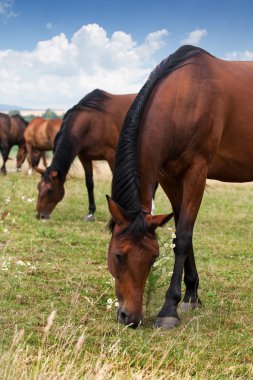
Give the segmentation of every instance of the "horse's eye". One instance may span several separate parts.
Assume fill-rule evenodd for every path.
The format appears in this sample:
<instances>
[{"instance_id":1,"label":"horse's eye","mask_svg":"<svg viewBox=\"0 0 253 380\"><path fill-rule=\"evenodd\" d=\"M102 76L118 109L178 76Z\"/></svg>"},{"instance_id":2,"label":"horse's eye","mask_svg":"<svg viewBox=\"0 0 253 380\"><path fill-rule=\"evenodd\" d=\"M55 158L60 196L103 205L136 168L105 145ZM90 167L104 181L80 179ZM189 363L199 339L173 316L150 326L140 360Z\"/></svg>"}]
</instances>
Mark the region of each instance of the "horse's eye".
<instances>
[{"instance_id":1,"label":"horse's eye","mask_svg":"<svg viewBox=\"0 0 253 380\"><path fill-rule=\"evenodd\" d=\"M126 260L126 256L119 253L117 253L116 256L117 263L121 264L125 262Z\"/></svg>"}]
</instances>

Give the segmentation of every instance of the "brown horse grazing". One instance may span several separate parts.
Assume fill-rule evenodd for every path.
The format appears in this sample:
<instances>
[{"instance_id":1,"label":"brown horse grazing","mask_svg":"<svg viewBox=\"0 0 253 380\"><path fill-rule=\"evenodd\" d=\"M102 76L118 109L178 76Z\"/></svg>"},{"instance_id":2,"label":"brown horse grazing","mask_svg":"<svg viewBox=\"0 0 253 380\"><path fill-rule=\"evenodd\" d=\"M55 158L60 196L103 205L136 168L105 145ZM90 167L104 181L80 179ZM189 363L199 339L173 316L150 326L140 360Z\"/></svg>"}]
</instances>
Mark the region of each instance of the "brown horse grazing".
<instances>
[{"instance_id":1,"label":"brown horse grazing","mask_svg":"<svg viewBox=\"0 0 253 380\"><path fill-rule=\"evenodd\" d=\"M24 136L26 143L27 157L29 165L29 169L28 174L32 174L32 149L36 150L43 151L53 150L55 137L58 132L60 128L62 123L62 119L60 118L51 119L47 120L41 117L35 117L30 123L27 127L25 131ZM45 167L47 162L44 162Z\"/></svg>"},{"instance_id":2,"label":"brown horse grazing","mask_svg":"<svg viewBox=\"0 0 253 380\"><path fill-rule=\"evenodd\" d=\"M119 135L124 119L128 109L135 98L136 94L121 95L114 95L101 90L95 90L88 94L76 105L65 114L60 132L55 139L55 151L51 165L46 171L39 170L43 175L38 187L39 195L38 193L37 207L38 217L44 219L49 218L57 203L61 201L64 195L64 183L69 169L75 157L78 156L84 169L89 201L89 213L84 219L90 221L94 220L95 207L92 160L107 160L112 171L114 166L115 153Z\"/></svg>"},{"instance_id":3,"label":"brown horse grazing","mask_svg":"<svg viewBox=\"0 0 253 380\"><path fill-rule=\"evenodd\" d=\"M110 224L112 235L108 252L108 266L111 273L115 278L115 288L119 302L118 321L136 327L140 324L143 318L142 306L145 283L151 267L160 253L155 233L156 228L164 224L171 216L165 215L151 216L150 209L153 190L157 177L172 206L176 228L174 269L170 285L166 293L165 302L156 319L155 326L167 329L175 327L179 321L177 307L181 299L181 284L183 273L186 290L181 306L183 311L196 308L200 302L198 295L199 280L194 258L192 240L194 226L201 202L207 178L230 182L244 182L253 181L253 62L231 62L218 59L198 47L183 46L157 66L136 98L127 115L120 136L116 155L112 187L112 196L108 198L108 205L112 217Z\"/></svg>"},{"instance_id":4,"label":"brown horse grazing","mask_svg":"<svg viewBox=\"0 0 253 380\"><path fill-rule=\"evenodd\" d=\"M5 174L7 173L6 168L6 162L8 159L10 151L13 145L17 145L21 148L24 144L24 132L28 123L24 118L19 115L10 116L4 113L0 113L0 149L3 159L3 164L1 168L1 172Z\"/></svg>"}]
</instances>

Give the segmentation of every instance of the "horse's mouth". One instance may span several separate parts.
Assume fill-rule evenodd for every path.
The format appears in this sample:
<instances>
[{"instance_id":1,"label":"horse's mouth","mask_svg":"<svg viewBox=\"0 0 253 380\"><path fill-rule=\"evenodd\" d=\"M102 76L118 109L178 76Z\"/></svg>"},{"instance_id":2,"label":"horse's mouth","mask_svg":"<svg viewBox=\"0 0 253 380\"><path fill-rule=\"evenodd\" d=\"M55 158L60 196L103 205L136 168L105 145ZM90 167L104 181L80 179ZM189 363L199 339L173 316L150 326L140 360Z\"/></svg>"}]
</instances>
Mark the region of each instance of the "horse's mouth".
<instances>
[{"instance_id":1,"label":"horse's mouth","mask_svg":"<svg viewBox=\"0 0 253 380\"><path fill-rule=\"evenodd\" d=\"M142 323L142 319L141 319L138 317L136 317L129 315L122 310L122 307L119 306L116 316L118 322L123 324L134 329L138 328Z\"/></svg>"},{"instance_id":2,"label":"horse's mouth","mask_svg":"<svg viewBox=\"0 0 253 380\"><path fill-rule=\"evenodd\" d=\"M50 214L48 213L38 213L37 215L37 219L42 220L46 220L50 219Z\"/></svg>"}]
</instances>

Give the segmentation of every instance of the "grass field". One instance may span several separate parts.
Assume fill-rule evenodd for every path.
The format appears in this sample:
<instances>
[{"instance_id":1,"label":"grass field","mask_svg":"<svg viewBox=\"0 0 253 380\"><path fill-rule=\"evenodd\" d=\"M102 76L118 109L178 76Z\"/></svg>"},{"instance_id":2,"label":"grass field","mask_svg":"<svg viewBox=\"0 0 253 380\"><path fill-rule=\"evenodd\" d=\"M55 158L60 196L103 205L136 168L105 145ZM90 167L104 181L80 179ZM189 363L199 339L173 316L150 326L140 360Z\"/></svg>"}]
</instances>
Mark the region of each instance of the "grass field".
<instances>
[{"instance_id":1,"label":"grass field","mask_svg":"<svg viewBox=\"0 0 253 380\"><path fill-rule=\"evenodd\" d=\"M87 195L82 177L68 179L66 186L66 195L46 223L35 219L38 174L29 177L24 173L12 173L0 178L0 326L0 380L39 379L43 380L102 379L253 379L253 238L253 184L231 185L212 182L208 184L196 225L194 239L195 253L200 279L200 296L204 306L200 309L183 315L179 326L171 331L154 330L153 323L156 315L162 305L173 265L173 255L170 247L172 222L160 230L159 235L163 263L153 270L153 280L148 282L145 297L145 321L141 328L133 330L118 324L115 319L115 301L113 280L106 267L106 257L109 235L106 226L109 217L104 195L110 192L110 174L103 175L103 166L99 166L96 176L95 187L97 210L95 223L84 223L82 219L87 210ZM156 212L170 212L171 208L163 192L159 189L156 200Z\"/></svg>"}]
</instances>

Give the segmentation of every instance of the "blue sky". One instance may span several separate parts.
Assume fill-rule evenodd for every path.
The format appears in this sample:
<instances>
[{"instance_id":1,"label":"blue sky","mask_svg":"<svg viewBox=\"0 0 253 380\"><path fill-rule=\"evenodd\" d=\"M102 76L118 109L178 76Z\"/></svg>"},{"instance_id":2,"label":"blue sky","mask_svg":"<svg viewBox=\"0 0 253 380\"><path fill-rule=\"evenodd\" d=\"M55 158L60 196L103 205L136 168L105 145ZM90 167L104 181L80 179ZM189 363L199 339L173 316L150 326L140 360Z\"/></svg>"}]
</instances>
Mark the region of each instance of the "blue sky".
<instances>
[{"instance_id":1,"label":"blue sky","mask_svg":"<svg viewBox=\"0 0 253 380\"><path fill-rule=\"evenodd\" d=\"M253 0L134 0L78 0L62 1L0 0L0 103L13 104L34 108L40 107L45 108L58 107L66 109L70 107L88 92L97 87L116 93L137 92L145 81L149 73L161 59L169 55L184 43L190 43L202 47L218 57L226 59L253 59Z\"/></svg>"}]
</instances>

